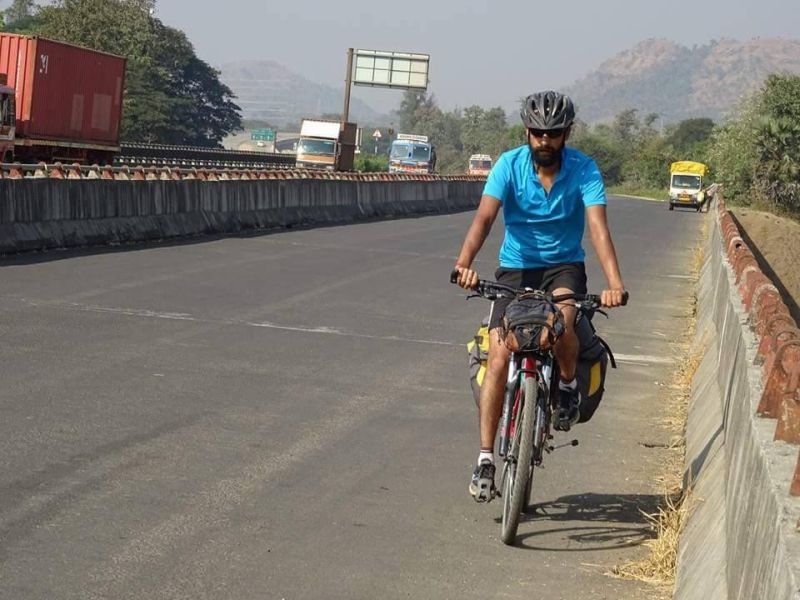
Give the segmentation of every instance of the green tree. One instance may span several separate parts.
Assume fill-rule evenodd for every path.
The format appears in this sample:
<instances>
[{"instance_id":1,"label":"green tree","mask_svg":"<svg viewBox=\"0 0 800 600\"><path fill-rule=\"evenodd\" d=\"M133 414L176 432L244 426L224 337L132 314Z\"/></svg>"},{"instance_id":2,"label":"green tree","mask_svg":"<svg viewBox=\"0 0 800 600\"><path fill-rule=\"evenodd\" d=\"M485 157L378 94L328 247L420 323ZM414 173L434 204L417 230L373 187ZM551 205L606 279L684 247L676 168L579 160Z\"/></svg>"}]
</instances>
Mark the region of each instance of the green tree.
<instances>
[{"instance_id":1,"label":"green tree","mask_svg":"<svg viewBox=\"0 0 800 600\"><path fill-rule=\"evenodd\" d=\"M0 12L0 31L4 31L23 34L35 33L38 23L37 14L38 8L33 0L13 0L10 7Z\"/></svg>"},{"instance_id":2,"label":"green tree","mask_svg":"<svg viewBox=\"0 0 800 600\"><path fill-rule=\"evenodd\" d=\"M759 103L758 117L755 123L756 143L760 167L755 174L754 186L757 194L777 208L794 212L800 212L800 76L772 74L767 78Z\"/></svg>"},{"instance_id":3,"label":"green tree","mask_svg":"<svg viewBox=\"0 0 800 600\"><path fill-rule=\"evenodd\" d=\"M227 134L241 129L241 119L238 106L234 103L232 91L220 81L218 72L196 56L192 45L184 33L176 29L165 26L159 21L154 21L154 63L166 75L161 89L169 98L170 112L169 127L157 137L167 143L217 146ZM136 132L130 131L128 136L134 136Z\"/></svg>"},{"instance_id":4,"label":"green tree","mask_svg":"<svg viewBox=\"0 0 800 600\"><path fill-rule=\"evenodd\" d=\"M503 138L503 151L512 148L517 147L526 143L526 128L521 124L515 124L506 128Z\"/></svg>"},{"instance_id":5,"label":"green tree","mask_svg":"<svg viewBox=\"0 0 800 600\"><path fill-rule=\"evenodd\" d=\"M716 128L712 134L708 149L708 160L716 175L717 182L723 185L726 198L744 204L750 204L752 200L751 192L758 163L758 152L753 142L758 108L757 99L753 97L745 102L740 108L737 117Z\"/></svg>"},{"instance_id":6,"label":"green tree","mask_svg":"<svg viewBox=\"0 0 800 600\"><path fill-rule=\"evenodd\" d=\"M465 161L469 155L479 153L489 154L495 158L506 148L506 130L507 126L505 113L502 108L496 107L485 110L477 105L464 109L462 114L461 137L461 146L465 155Z\"/></svg>"},{"instance_id":7,"label":"green tree","mask_svg":"<svg viewBox=\"0 0 800 600\"><path fill-rule=\"evenodd\" d=\"M776 119L797 119L800 115L800 76L787 74L772 74L766 79L761 96L761 103L763 112Z\"/></svg>"},{"instance_id":8,"label":"green tree","mask_svg":"<svg viewBox=\"0 0 800 600\"><path fill-rule=\"evenodd\" d=\"M419 119L416 124L413 132L428 136L430 142L436 147L437 157L437 171L447 173L460 173L466 170L465 154L461 139L461 129L463 122L459 111L457 110L445 113L434 104L429 104L421 107L417 112Z\"/></svg>"},{"instance_id":9,"label":"green tree","mask_svg":"<svg viewBox=\"0 0 800 600\"><path fill-rule=\"evenodd\" d=\"M696 149L709 140L714 129L714 121L709 118L694 118L681 121L669 129L666 138L666 142L673 147L678 154L683 154L690 157L696 150Z\"/></svg>"},{"instance_id":10,"label":"green tree","mask_svg":"<svg viewBox=\"0 0 800 600\"><path fill-rule=\"evenodd\" d=\"M606 134L593 132L585 128L576 128L568 143L572 146L591 157L595 160L607 185L616 185L621 183L624 163L624 154L620 142L611 136Z\"/></svg>"},{"instance_id":11,"label":"green tree","mask_svg":"<svg viewBox=\"0 0 800 600\"><path fill-rule=\"evenodd\" d=\"M754 201L764 206L800 214L800 124L800 75L774 74L768 77L762 90L746 101L734 118L715 130L709 145L708 155L719 182L723 183L728 198L740 203L748 204Z\"/></svg>"},{"instance_id":12,"label":"green tree","mask_svg":"<svg viewBox=\"0 0 800 600\"><path fill-rule=\"evenodd\" d=\"M640 121L637 114L637 109L627 109L617 114L611 127L612 134L621 142L625 144L633 144L637 138L641 125Z\"/></svg>"},{"instance_id":13,"label":"green tree","mask_svg":"<svg viewBox=\"0 0 800 600\"><path fill-rule=\"evenodd\" d=\"M401 133L414 133L419 119L423 115L428 113L436 107L436 102L433 95L429 95L425 92L414 90L407 90L403 95L399 108L396 112L395 116Z\"/></svg>"},{"instance_id":14,"label":"green tree","mask_svg":"<svg viewBox=\"0 0 800 600\"><path fill-rule=\"evenodd\" d=\"M669 176L669 165L677 159L671 152L670 148L661 136L649 136L636 145L631 154L627 156L623 168L623 180L628 183L632 183L648 188L657 188L666 187Z\"/></svg>"},{"instance_id":15,"label":"green tree","mask_svg":"<svg viewBox=\"0 0 800 600\"><path fill-rule=\"evenodd\" d=\"M154 3L141 0L57 0L54 4L41 7L37 15L40 20L40 33L44 36L127 57L130 63L151 66L153 61L150 51L154 40L153 20L151 13Z\"/></svg>"}]
</instances>

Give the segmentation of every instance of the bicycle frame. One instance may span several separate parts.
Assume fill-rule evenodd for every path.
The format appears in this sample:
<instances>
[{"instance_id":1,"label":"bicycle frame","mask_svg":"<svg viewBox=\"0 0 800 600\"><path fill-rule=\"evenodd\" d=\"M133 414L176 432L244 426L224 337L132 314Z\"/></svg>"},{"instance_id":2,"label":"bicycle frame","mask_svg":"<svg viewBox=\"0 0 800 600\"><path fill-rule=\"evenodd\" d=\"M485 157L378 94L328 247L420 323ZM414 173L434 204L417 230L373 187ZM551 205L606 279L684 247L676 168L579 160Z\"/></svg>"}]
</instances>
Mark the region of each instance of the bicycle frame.
<instances>
[{"instance_id":1,"label":"bicycle frame","mask_svg":"<svg viewBox=\"0 0 800 600\"><path fill-rule=\"evenodd\" d=\"M550 405L552 406L555 365L554 357L549 353L543 356L533 353L513 353L509 362L506 386L500 424L499 456L506 458L510 441L513 437L518 411L518 401L520 392L523 388L522 383L525 378L535 378L539 387L550 401ZM540 455L542 440L534 440L534 445L539 451L538 460L542 459Z\"/></svg>"}]
</instances>

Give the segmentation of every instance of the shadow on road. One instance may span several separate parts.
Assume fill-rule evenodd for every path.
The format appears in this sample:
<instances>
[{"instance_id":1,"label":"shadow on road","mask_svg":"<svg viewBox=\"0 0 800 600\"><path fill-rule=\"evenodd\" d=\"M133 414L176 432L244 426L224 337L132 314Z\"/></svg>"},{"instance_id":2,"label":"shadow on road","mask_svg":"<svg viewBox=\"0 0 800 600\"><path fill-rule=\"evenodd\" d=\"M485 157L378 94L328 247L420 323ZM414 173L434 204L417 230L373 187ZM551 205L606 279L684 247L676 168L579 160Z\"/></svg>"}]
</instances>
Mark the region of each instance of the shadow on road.
<instances>
[{"instance_id":1,"label":"shadow on road","mask_svg":"<svg viewBox=\"0 0 800 600\"><path fill-rule=\"evenodd\" d=\"M552 501L532 505L523 517L518 534L517 545L530 550L544 550L556 552L575 552L598 551L636 546L655 536L644 514L656 512L663 502L663 497L656 495L620 495L587 493L562 497Z\"/></svg>"},{"instance_id":2,"label":"shadow on road","mask_svg":"<svg viewBox=\"0 0 800 600\"><path fill-rule=\"evenodd\" d=\"M17 266L46 263L79 257L128 252L202 244L232 238L255 238L283 233L357 225L396 220L421 219L467 212L467 209L445 208L439 211L380 216L363 216L356 219L338 219L322 222L313 221L272 226L261 228L243 229L239 231L189 234L177 237L117 242L100 242L90 245L72 246L64 248L53 248L22 250L16 253L0 254L0 267Z\"/></svg>"},{"instance_id":3,"label":"shadow on road","mask_svg":"<svg viewBox=\"0 0 800 600\"><path fill-rule=\"evenodd\" d=\"M194 245L216 241L229 237L247 237L244 235L228 236L217 234L200 235L169 239L160 239L129 242L113 243L63 248L54 248L27 250L12 254L0 254L0 268L33 265L90 256L125 253L155 249ZM260 234L272 233L273 229L266 232L260 232Z\"/></svg>"}]
</instances>

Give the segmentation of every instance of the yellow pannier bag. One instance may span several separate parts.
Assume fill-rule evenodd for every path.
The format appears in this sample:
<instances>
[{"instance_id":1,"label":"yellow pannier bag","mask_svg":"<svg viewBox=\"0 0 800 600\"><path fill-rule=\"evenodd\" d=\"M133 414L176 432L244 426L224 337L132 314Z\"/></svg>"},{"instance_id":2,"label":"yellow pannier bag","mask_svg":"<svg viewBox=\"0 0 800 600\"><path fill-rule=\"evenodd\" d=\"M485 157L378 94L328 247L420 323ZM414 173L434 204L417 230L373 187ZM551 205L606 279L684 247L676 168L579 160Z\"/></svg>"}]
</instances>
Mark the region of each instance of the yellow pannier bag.
<instances>
[{"instance_id":1,"label":"yellow pannier bag","mask_svg":"<svg viewBox=\"0 0 800 600\"><path fill-rule=\"evenodd\" d=\"M480 393L480 389L483 383L485 375L488 356L489 343L488 330L488 316L482 320L482 321L474 337L467 344L467 348L469 359L469 369L470 383L475 401L476 405L479 405Z\"/></svg>"}]
</instances>

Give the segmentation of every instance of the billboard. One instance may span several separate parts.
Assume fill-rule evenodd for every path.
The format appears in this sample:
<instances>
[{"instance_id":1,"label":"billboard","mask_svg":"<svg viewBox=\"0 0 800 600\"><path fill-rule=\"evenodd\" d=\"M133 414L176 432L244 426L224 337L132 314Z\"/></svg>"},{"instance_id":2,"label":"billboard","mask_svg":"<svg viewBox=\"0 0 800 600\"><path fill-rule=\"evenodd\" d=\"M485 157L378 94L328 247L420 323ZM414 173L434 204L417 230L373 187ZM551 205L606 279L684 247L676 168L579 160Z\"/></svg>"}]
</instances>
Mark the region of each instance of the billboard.
<instances>
[{"instance_id":1,"label":"billboard","mask_svg":"<svg viewBox=\"0 0 800 600\"><path fill-rule=\"evenodd\" d=\"M429 55L403 52L356 49L353 77L353 84L366 86L399 89L427 89L428 79Z\"/></svg>"}]
</instances>

